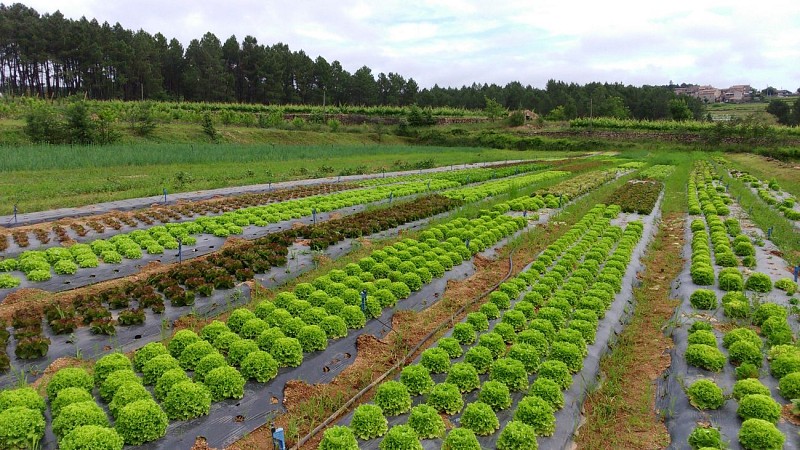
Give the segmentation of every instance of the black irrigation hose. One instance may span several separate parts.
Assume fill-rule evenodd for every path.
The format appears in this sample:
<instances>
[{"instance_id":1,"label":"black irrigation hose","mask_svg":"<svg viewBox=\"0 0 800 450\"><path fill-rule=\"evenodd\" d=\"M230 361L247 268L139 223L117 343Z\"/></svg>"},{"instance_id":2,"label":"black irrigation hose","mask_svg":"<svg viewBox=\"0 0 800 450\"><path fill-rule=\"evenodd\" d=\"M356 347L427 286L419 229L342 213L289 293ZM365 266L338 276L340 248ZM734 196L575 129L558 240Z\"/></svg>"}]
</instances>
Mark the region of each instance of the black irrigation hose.
<instances>
[{"instance_id":1,"label":"black irrigation hose","mask_svg":"<svg viewBox=\"0 0 800 450\"><path fill-rule=\"evenodd\" d=\"M460 308L448 319L444 321L436 328L426 336L398 362L370 384L357 393L340 408L296 443L291 450L298 450L306 443L317 435L317 434L340 418L340 416L344 414L360 399L371 390L381 383L398 369L404 366L415 353L435 335L441 331L447 325L450 327L454 325L454 320L468 308L472 306L496 290L499 286L510 278L513 272L513 255L519 247L515 247L509 254L509 269L507 274L503 278L487 291L476 297Z\"/></svg>"}]
</instances>

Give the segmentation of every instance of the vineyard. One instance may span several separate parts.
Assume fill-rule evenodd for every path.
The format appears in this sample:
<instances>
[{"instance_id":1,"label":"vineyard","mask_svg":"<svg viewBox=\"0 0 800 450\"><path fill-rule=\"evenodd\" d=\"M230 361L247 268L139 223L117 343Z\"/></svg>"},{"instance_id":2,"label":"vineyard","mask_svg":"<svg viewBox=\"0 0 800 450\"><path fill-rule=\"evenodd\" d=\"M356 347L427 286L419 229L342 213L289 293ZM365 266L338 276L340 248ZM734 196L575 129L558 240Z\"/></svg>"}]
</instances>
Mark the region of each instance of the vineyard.
<instances>
[{"instance_id":1,"label":"vineyard","mask_svg":"<svg viewBox=\"0 0 800 450\"><path fill-rule=\"evenodd\" d=\"M359 175L342 180L314 179L259 191L230 189L225 195L161 204L138 203L124 210L100 211L79 217L53 211L37 222L23 220L0 231L0 448L109 449L271 448L274 436L294 449L460 449L665 448L774 450L800 447L800 357L796 263L800 262L795 178L762 180L724 158L702 153L660 155L621 152L542 159L522 158L512 162ZM662 349L634 334L649 295L662 295L672 306L657 323L657 333L670 343ZM609 366L632 341L647 372L641 379ZM221 106L175 104L166 112L181 120ZM634 396L639 403L602 403L603 396ZM257 106L240 113L272 113ZM660 263L675 260L674 270Z\"/></svg>"}]
</instances>

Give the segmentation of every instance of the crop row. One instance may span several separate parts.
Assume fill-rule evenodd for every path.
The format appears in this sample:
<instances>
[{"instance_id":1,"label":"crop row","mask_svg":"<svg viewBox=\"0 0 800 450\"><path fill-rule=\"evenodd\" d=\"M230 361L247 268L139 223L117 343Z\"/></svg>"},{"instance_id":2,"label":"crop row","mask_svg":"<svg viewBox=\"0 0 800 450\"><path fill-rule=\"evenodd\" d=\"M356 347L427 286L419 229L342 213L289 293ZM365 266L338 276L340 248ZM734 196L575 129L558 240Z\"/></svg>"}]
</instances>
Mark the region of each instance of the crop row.
<instances>
[{"instance_id":1,"label":"crop row","mask_svg":"<svg viewBox=\"0 0 800 450\"><path fill-rule=\"evenodd\" d=\"M666 180L673 173L675 169L675 165L664 165L658 164L647 168L640 171L639 177L643 179L652 179L662 181Z\"/></svg>"},{"instance_id":2,"label":"crop row","mask_svg":"<svg viewBox=\"0 0 800 450\"><path fill-rule=\"evenodd\" d=\"M457 182L463 185L491 180L491 179L502 178L546 169L549 166L539 163L526 163L509 164L499 167L495 166L455 170L422 174L414 174L404 175L387 178L374 178L357 182L361 186L366 187L403 182L419 181L431 179L447 180Z\"/></svg>"},{"instance_id":3,"label":"crop row","mask_svg":"<svg viewBox=\"0 0 800 450\"><path fill-rule=\"evenodd\" d=\"M197 242L194 235L205 233L220 237L241 234L244 227L252 225L262 227L275 223L311 215L316 212L326 212L355 205L369 203L396 196L400 197L457 186L454 182L441 180L430 183L416 182L398 185L342 192L323 196L315 196L229 212L215 217L202 217L193 221L176 224L168 224L116 235L107 240L99 239L87 244L75 244L70 247L53 247L45 251L32 250L23 252L19 257L0 260L0 271L21 270L30 281L46 281L52 277L51 267L56 274L75 274L79 268L98 267L100 257L105 263L118 264L124 259L139 259L145 250L148 254L161 254L167 249L177 249L180 244L193 245Z\"/></svg>"},{"instance_id":4,"label":"crop row","mask_svg":"<svg viewBox=\"0 0 800 450\"><path fill-rule=\"evenodd\" d=\"M570 175L570 172L562 171L547 171L524 175L485 182L482 184L474 186L467 186L457 189L443 191L442 195L452 198L462 199L467 202L475 202L491 196L495 196L509 191L516 188L524 188L534 184Z\"/></svg>"},{"instance_id":5,"label":"crop row","mask_svg":"<svg viewBox=\"0 0 800 450\"><path fill-rule=\"evenodd\" d=\"M144 280L124 283L121 287L104 289L89 295L79 295L67 304L57 300L45 306L43 313L54 334L69 334L84 323L94 332L100 334L115 334L115 324L126 326L141 324L145 318L144 309L150 308L157 313L163 312L165 300L173 306L188 306L194 303L196 296L210 296L215 289L230 289L236 282L252 279L255 274L266 272L272 267L283 265L286 261L288 247L297 237L309 239L312 247L320 249L346 238L364 235L396 227L404 223L435 215L458 206L461 202L436 195L432 195L373 211L360 212L346 218L291 229L249 242L229 246L201 261L197 260L185 263L159 275L153 275ZM12 323L18 336L17 356L22 359L37 358L46 355L48 340L41 335L41 313L34 308L18 310ZM110 310L118 310L123 308L114 319ZM37 334L29 336L24 335L32 330L33 325ZM36 339L25 339L34 335Z\"/></svg>"},{"instance_id":6,"label":"crop row","mask_svg":"<svg viewBox=\"0 0 800 450\"><path fill-rule=\"evenodd\" d=\"M513 218L494 212L472 220L460 218L430 228L419 235L424 242L408 239L378 250L341 270L334 270L310 283L301 283L291 292L282 292L272 301L263 301L252 310L241 308L233 311L226 323L215 321L204 327L199 335L189 330L181 330L174 335L168 347L160 343L150 343L136 352L132 365L125 355L113 354L101 358L94 367L94 380L84 369L66 368L57 372L47 387L52 407L67 387L78 387L91 392L96 384L100 386L99 392L115 418L115 430L125 443L135 445L160 438L166 431L167 419L184 420L208 413L211 401L242 397L246 378L266 383L276 375L278 367L296 367L302 364L303 353L324 350L329 340L346 336L349 329L363 328L368 316L378 316L384 307L389 307L472 255L525 226L524 218ZM70 428L61 428L63 409L53 423L54 431L63 445L68 433L85 423L75 424L71 418ZM155 398L162 401L161 405L155 403L149 390L142 385L154 385ZM29 439L37 443L42 434L26 434ZM10 429L20 429L11 417ZM98 417L97 427L109 425ZM96 409L86 404L83 409ZM193 382L185 372L192 373ZM469 248L463 244L469 239Z\"/></svg>"},{"instance_id":7,"label":"crop row","mask_svg":"<svg viewBox=\"0 0 800 450\"><path fill-rule=\"evenodd\" d=\"M543 197L551 196L560 198L560 201L565 202L569 201L592 190L597 187L616 178L618 174L617 168L599 171L593 171L581 174L562 181L550 187L539 189L531 195Z\"/></svg>"},{"instance_id":8,"label":"crop row","mask_svg":"<svg viewBox=\"0 0 800 450\"><path fill-rule=\"evenodd\" d=\"M657 201L663 186L663 184L657 181L645 180L631 180L618 188L611 196L615 204L619 206L623 212L633 212L646 215L651 213Z\"/></svg>"},{"instance_id":9,"label":"crop row","mask_svg":"<svg viewBox=\"0 0 800 450\"><path fill-rule=\"evenodd\" d=\"M782 192L779 183L773 178L767 182L763 182L752 175L742 171L730 170L732 176L739 179L755 190L760 199L769 205L775 207L788 219L793 221L800 220L800 212L794 209L797 202L796 198L787 192ZM780 199L775 196L780 196Z\"/></svg>"},{"instance_id":10,"label":"crop row","mask_svg":"<svg viewBox=\"0 0 800 450\"><path fill-rule=\"evenodd\" d=\"M319 448L358 448L355 436L365 440L384 436L380 448L423 448L418 439L444 438L445 426L440 414L447 414L450 422L461 426L451 430L444 441L444 448L481 449L476 435L487 436L494 435L501 425L496 412L510 408L515 410L513 418L498 436L497 448L537 448L536 436L548 436L555 430L555 411L564 405L563 390L572 385L572 374L580 371L588 343L592 343L599 320L621 286L621 275L627 266L633 247L641 235L641 223L633 223L624 231L610 225L602 204L590 212L564 236L549 247L528 270L500 286L478 312L470 313L464 322L456 324L450 336L441 338L436 346L423 352L419 363L404 368L399 381L388 381L378 387L373 404L362 405L354 413L349 427L333 427L327 431ZM389 429L387 418L409 412L406 424L396 424ZM351 443L345 447L333 445L338 439L346 439ZM489 320L500 319L489 332ZM444 382L435 383L434 378L441 379L446 372ZM529 381L534 374L539 374L529 386ZM463 362L450 362L463 357ZM479 388L478 394L469 394Z\"/></svg>"}]
</instances>

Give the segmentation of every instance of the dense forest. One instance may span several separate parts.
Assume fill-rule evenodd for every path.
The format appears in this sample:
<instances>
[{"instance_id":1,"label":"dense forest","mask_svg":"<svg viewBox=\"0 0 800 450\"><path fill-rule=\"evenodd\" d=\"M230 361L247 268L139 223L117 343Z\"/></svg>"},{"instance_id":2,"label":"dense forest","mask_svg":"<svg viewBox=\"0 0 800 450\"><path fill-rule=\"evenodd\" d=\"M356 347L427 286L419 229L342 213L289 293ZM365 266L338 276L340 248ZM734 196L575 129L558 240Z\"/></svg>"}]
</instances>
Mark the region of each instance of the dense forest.
<instances>
[{"instance_id":1,"label":"dense forest","mask_svg":"<svg viewBox=\"0 0 800 450\"><path fill-rule=\"evenodd\" d=\"M351 73L344 69L339 61L328 62L322 55L313 59L302 50L292 51L287 44L261 45L253 36L246 36L240 43L234 35L223 42L210 32L184 46L176 39L169 39L160 33L152 35L142 30L132 31L117 23L113 25L83 18L76 20L66 18L59 12L42 14L18 2L9 6L0 3L0 91L6 95L31 95L46 98L79 95L94 99L205 101L274 104L346 105L443 106L476 109L485 107L487 97L510 109L527 109L565 119L592 115L642 119L671 118L670 101L676 97L667 86L626 86L621 84L593 83L582 85L549 80L544 90L514 81L503 86L476 83L458 88L436 86L421 89L413 78L394 73L374 75L370 67L364 66ZM685 101L697 119L701 116L703 106L698 100L686 97Z\"/></svg>"}]
</instances>

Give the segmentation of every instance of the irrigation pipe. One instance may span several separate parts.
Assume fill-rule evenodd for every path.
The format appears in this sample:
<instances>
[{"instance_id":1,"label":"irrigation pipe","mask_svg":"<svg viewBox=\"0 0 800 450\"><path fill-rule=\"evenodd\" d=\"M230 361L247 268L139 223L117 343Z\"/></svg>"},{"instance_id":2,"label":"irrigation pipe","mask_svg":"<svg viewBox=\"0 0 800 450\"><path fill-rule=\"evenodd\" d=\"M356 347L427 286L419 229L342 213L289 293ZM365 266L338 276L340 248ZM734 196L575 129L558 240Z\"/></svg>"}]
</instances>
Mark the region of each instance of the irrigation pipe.
<instances>
[{"instance_id":1,"label":"irrigation pipe","mask_svg":"<svg viewBox=\"0 0 800 450\"><path fill-rule=\"evenodd\" d=\"M422 346L426 344L430 339L441 331L446 325L451 326L457 317L461 314L468 308L472 306L496 290L499 286L510 278L513 272L513 255L519 247L515 247L509 254L509 269L507 274L491 288L482 294L474 298L468 303L464 305L425 337L398 362L370 384L357 393L340 408L301 439L292 448L292 450L298 450L321 431L336 421L367 393L378 385L400 368L404 366Z\"/></svg>"}]
</instances>

